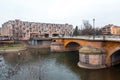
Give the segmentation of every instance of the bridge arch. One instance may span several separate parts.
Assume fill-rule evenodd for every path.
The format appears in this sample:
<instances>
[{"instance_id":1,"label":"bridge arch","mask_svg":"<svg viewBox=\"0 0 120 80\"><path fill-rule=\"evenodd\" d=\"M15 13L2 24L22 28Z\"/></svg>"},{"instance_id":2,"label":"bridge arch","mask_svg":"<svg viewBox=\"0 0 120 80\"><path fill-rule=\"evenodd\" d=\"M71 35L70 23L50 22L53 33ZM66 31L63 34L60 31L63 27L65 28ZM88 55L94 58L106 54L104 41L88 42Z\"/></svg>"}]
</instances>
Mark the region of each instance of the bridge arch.
<instances>
[{"instance_id":1,"label":"bridge arch","mask_svg":"<svg viewBox=\"0 0 120 80\"><path fill-rule=\"evenodd\" d=\"M69 51L76 51L80 49L81 45L79 43L72 41L70 42L69 42L65 45L65 49Z\"/></svg>"},{"instance_id":2,"label":"bridge arch","mask_svg":"<svg viewBox=\"0 0 120 80\"><path fill-rule=\"evenodd\" d=\"M110 60L111 66L113 65L120 64L120 47L115 48L112 52L111 51L109 58L110 56Z\"/></svg>"}]
</instances>

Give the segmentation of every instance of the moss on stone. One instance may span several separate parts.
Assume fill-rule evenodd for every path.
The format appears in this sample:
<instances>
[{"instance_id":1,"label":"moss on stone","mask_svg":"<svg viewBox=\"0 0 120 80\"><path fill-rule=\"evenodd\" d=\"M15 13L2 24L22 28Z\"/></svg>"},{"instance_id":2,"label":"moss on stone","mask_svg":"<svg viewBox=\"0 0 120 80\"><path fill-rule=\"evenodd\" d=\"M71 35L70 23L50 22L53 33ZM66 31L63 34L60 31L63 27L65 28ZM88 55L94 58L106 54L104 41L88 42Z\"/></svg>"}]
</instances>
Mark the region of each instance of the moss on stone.
<instances>
[{"instance_id":1,"label":"moss on stone","mask_svg":"<svg viewBox=\"0 0 120 80\"><path fill-rule=\"evenodd\" d=\"M99 54L104 53L104 50L103 50L96 48L88 46L81 48L79 50L80 53L98 53Z\"/></svg>"}]
</instances>

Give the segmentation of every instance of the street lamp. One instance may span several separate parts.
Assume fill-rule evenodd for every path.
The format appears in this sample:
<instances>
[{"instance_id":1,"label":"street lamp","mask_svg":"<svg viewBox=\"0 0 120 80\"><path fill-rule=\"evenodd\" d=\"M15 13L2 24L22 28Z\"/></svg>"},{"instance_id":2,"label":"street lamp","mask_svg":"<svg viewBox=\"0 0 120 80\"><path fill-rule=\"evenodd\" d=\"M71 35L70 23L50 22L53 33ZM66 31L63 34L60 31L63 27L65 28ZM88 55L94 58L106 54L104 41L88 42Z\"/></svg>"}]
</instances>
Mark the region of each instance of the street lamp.
<instances>
[{"instance_id":1,"label":"street lamp","mask_svg":"<svg viewBox=\"0 0 120 80\"><path fill-rule=\"evenodd\" d=\"M96 34L95 29L95 19L93 17L93 29L94 31L93 36L93 40L95 37L95 32Z\"/></svg>"},{"instance_id":2,"label":"street lamp","mask_svg":"<svg viewBox=\"0 0 120 80\"><path fill-rule=\"evenodd\" d=\"M93 29L95 29L95 19L93 17Z\"/></svg>"}]
</instances>

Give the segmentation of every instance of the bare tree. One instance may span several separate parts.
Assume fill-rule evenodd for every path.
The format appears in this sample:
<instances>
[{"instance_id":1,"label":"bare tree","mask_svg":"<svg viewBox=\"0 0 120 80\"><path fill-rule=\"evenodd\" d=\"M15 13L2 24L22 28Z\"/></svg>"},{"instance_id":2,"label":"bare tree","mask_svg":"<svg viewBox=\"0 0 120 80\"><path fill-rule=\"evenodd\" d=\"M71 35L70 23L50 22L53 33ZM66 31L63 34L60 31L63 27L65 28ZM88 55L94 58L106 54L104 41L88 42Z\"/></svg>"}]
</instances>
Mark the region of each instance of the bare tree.
<instances>
[{"instance_id":1,"label":"bare tree","mask_svg":"<svg viewBox=\"0 0 120 80\"><path fill-rule=\"evenodd\" d=\"M84 35L93 35L94 34L94 30L92 26L89 22L88 20L83 20L83 29L81 30L81 34Z\"/></svg>"}]
</instances>

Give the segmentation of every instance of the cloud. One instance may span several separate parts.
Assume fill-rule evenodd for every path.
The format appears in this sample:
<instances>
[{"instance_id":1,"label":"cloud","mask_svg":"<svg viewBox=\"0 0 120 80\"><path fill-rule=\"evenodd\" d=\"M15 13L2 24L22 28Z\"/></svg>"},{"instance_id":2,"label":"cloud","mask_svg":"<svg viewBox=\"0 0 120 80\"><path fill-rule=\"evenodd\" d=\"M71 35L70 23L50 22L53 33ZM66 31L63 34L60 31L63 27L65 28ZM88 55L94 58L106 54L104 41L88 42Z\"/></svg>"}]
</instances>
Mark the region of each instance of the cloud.
<instances>
[{"instance_id":1,"label":"cloud","mask_svg":"<svg viewBox=\"0 0 120 80\"><path fill-rule=\"evenodd\" d=\"M44 22L61 23L70 23L76 25L81 25L83 19L87 19L91 21L92 24L92 18L96 18L96 26L102 26L106 24L111 23L118 25L120 25L119 21L120 21L119 17L120 9L119 11L120 4L119 6L120 1L118 0L1 0L0 5L1 5L0 10L0 24L1 24L11 19L14 19L19 18L22 20L32 21L37 22Z\"/></svg>"}]
</instances>

